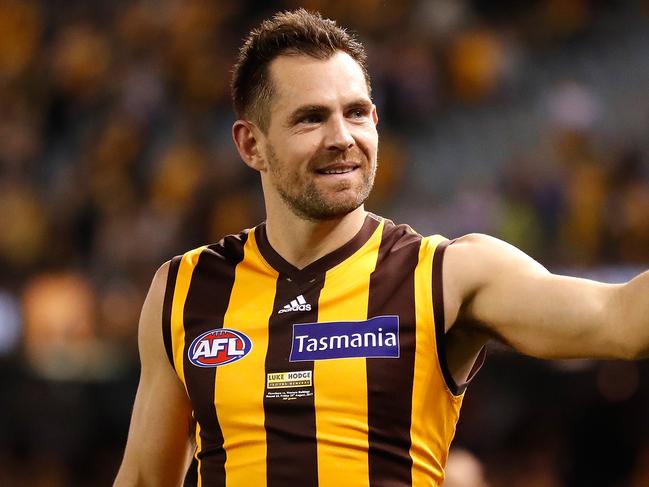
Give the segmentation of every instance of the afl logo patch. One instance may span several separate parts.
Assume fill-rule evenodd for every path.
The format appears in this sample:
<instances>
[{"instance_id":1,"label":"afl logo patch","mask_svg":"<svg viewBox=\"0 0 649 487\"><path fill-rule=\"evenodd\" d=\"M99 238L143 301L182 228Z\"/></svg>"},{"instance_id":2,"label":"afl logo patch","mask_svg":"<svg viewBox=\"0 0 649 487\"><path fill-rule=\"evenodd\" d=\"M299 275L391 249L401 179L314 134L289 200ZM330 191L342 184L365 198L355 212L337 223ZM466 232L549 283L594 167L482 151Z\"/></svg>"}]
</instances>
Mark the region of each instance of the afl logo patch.
<instances>
[{"instance_id":1,"label":"afl logo patch","mask_svg":"<svg viewBox=\"0 0 649 487\"><path fill-rule=\"evenodd\" d=\"M242 333L232 329L222 328L208 331L195 338L188 349L188 359L193 365L206 368L215 367L237 361L246 356L252 350L252 343L249 337Z\"/></svg>"}]
</instances>

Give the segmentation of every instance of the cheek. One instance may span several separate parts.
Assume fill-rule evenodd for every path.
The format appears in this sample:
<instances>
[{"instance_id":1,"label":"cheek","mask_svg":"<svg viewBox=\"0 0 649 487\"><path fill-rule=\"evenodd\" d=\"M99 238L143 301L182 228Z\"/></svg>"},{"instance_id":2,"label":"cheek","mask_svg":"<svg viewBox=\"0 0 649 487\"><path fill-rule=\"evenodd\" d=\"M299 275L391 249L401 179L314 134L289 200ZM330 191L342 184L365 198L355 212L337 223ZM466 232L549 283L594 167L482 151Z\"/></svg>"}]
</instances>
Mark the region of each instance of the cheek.
<instances>
[{"instance_id":1,"label":"cheek","mask_svg":"<svg viewBox=\"0 0 649 487\"><path fill-rule=\"evenodd\" d=\"M361 149L369 156L373 156L377 153L378 143L378 134L374 128L369 128L361 132L356 139L357 143Z\"/></svg>"},{"instance_id":2,"label":"cheek","mask_svg":"<svg viewBox=\"0 0 649 487\"><path fill-rule=\"evenodd\" d=\"M286 162L293 169L306 168L308 164L318 152L319 148L319 139L312 133L289 137L282 142L278 149L283 155L282 160Z\"/></svg>"}]
</instances>

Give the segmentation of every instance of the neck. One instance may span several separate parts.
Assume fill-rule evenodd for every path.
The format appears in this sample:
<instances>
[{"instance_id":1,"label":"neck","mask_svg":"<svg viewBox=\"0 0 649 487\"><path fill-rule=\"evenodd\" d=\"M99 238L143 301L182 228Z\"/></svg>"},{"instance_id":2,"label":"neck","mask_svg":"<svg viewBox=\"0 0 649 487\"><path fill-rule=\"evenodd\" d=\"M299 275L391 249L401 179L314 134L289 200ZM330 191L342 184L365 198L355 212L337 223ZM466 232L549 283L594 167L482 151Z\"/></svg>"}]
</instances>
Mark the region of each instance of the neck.
<instances>
[{"instance_id":1,"label":"neck","mask_svg":"<svg viewBox=\"0 0 649 487\"><path fill-rule=\"evenodd\" d=\"M337 249L352 239L360 230L365 220L366 212L362 206L341 218L315 222L302 219L292 214L275 215L270 211L267 216L266 229L269 243L287 262L300 269Z\"/></svg>"}]
</instances>

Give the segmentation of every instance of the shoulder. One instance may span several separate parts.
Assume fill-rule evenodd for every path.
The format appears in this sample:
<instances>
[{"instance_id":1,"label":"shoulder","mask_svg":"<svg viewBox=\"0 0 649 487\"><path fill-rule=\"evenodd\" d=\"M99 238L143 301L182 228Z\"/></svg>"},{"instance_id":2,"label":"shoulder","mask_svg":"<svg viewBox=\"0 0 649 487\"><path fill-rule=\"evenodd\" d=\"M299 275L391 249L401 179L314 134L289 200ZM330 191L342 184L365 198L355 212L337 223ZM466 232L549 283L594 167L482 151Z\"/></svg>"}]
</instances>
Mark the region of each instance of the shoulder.
<instances>
[{"instance_id":1,"label":"shoulder","mask_svg":"<svg viewBox=\"0 0 649 487\"><path fill-rule=\"evenodd\" d=\"M250 235L255 233L256 228L261 228L265 225L263 223L257 227L242 230L241 232L234 234L227 235L217 242L200 248L205 250L209 253L221 256L227 258L235 257L242 253L243 248Z\"/></svg>"},{"instance_id":2,"label":"shoulder","mask_svg":"<svg viewBox=\"0 0 649 487\"><path fill-rule=\"evenodd\" d=\"M138 341L142 358L156 356L162 356L160 352L163 348L162 332L162 319L163 307L170 270L173 263L173 259L166 262L160 266L154 275L141 311L138 334ZM143 359L143 366L145 362Z\"/></svg>"},{"instance_id":3,"label":"shoulder","mask_svg":"<svg viewBox=\"0 0 649 487\"><path fill-rule=\"evenodd\" d=\"M444 278L445 288L454 295L461 302L471 298L477 292L485 287L502 284L508 286L515 285L516 280L535 274L547 273L546 269L539 263L516 247L500 239L484 234L473 233L458 238L452 241L446 250L444 260Z\"/></svg>"},{"instance_id":4,"label":"shoulder","mask_svg":"<svg viewBox=\"0 0 649 487\"><path fill-rule=\"evenodd\" d=\"M455 273L460 272L464 274L468 273L472 274L478 272L483 265L488 265L487 261L504 252L507 252L506 247L514 248L503 241L489 235L477 233L471 233L449 241L449 245L446 247L444 262L445 268Z\"/></svg>"},{"instance_id":5,"label":"shoulder","mask_svg":"<svg viewBox=\"0 0 649 487\"><path fill-rule=\"evenodd\" d=\"M506 269L524 262L528 264L534 262L532 258L516 247L500 239L485 234L473 233L454 239L448 247L446 259L447 265L455 270L462 270L471 274L483 271L495 271L494 267ZM540 269L541 264L536 263Z\"/></svg>"},{"instance_id":6,"label":"shoulder","mask_svg":"<svg viewBox=\"0 0 649 487\"><path fill-rule=\"evenodd\" d=\"M162 272L161 277L166 277L167 273L174 273L179 265L184 261L183 265L189 265L193 267L197 265L199 259L205 259L230 260L239 261L243 253L244 246L250 235L254 233L256 229L261 227L261 225L257 227L245 229L238 233L224 236L219 241L190 249L181 254L175 256L160 267L156 275Z\"/></svg>"},{"instance_id":7,"label":"shoulder","mask_svg":"<svg viewBox=\"0 0 649 487\"><path fill-rule=\"evenodd\" d=\"M494 250L505 247L510 247L512 250L516 248L504 241L492 236L480 233L470 233L457 238L452 241L452 246L455 252L485 252L490 250Z\"/></svg>"},{"instance_id":8,"label":"shoulder","mask_svg":"<svg viewBox=\"0 0 649 487\"><path fill-rule=\"evenodd\" d=\"M370 213L369 216L376 219L380 222L383 222L382 237L381 239L383 248L391 248L391 250L398 250L408 245L418 244L422 241L423 237L410 226L406 224L398 224L387 218L377 216Z\"/></svg>"},{"instance_id":9,"label":"shoulder","mask_svg":"<svg viewBox=\"0 0 649 487\"><path fill-rule=\"evenodd\" d=\"M156 271L151 282L145 302L145 306L149 305L150 306L157 304L161 306L164 296L171 266L174 261L173 259L162 264Z\"/></svg>"}]
</instances>

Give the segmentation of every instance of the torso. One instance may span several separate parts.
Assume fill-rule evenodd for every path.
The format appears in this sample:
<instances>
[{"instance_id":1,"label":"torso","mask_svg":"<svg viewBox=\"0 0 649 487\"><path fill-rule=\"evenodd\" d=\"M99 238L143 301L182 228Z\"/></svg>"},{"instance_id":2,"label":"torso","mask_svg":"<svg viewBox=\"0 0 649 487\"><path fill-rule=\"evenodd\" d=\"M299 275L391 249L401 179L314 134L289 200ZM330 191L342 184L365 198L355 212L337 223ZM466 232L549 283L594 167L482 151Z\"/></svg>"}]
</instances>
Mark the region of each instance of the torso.
<instances>
[{"instance_id":1,"label":"torso","mask_svg":"<svg viewBox=\"0 0 649 487\"><path fill-rule=\"evenodd\" d=\"M201 479L202 485L230 485L370 486L440 486L446 457L460 409L463 389L457 386L446 362L441 264L447 241L441 237L422 237L410 229L369 214L360 232L346 245L300 270L283 260L268 243L263 225L172 260L163 315L163 332L169 358L188 392L198 425L196 461L188 477Z\"/></svg>"}]
</instances>

